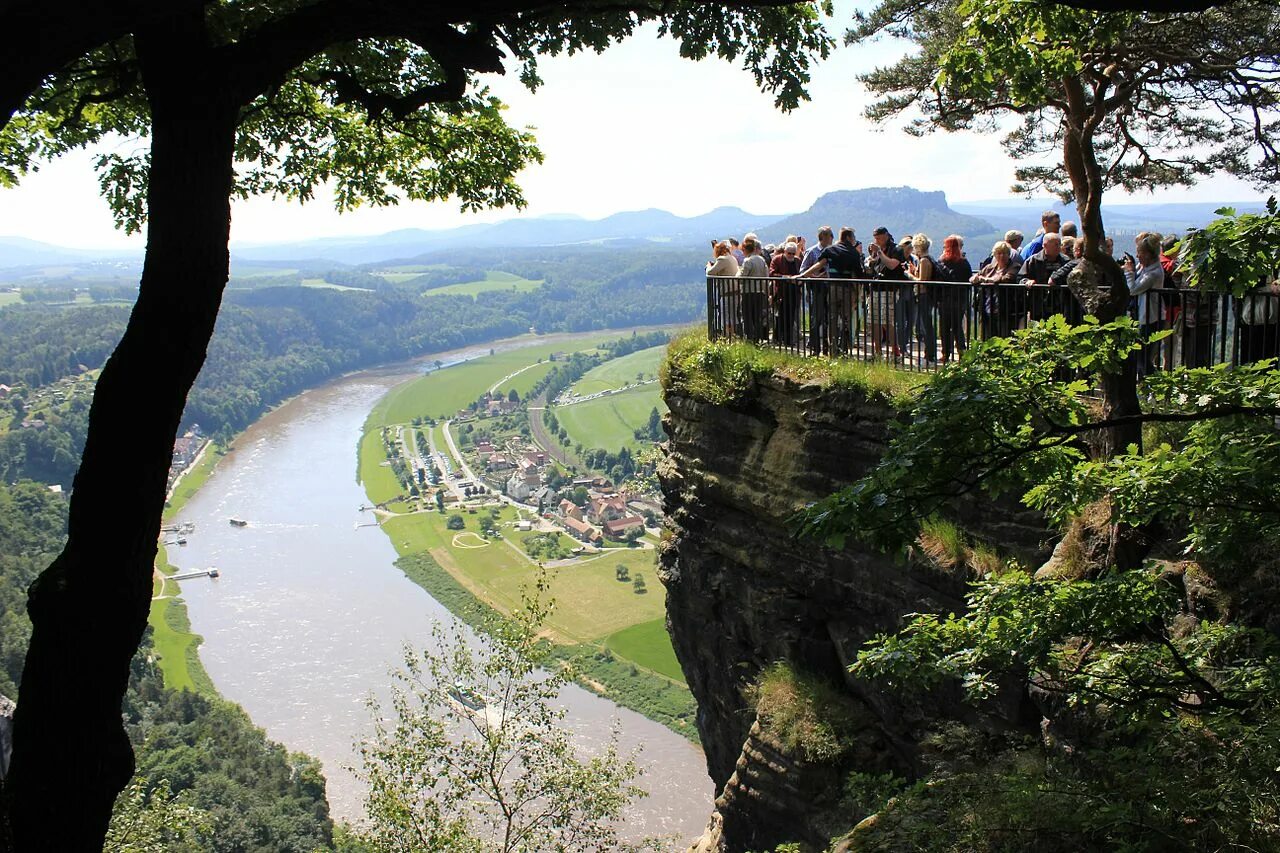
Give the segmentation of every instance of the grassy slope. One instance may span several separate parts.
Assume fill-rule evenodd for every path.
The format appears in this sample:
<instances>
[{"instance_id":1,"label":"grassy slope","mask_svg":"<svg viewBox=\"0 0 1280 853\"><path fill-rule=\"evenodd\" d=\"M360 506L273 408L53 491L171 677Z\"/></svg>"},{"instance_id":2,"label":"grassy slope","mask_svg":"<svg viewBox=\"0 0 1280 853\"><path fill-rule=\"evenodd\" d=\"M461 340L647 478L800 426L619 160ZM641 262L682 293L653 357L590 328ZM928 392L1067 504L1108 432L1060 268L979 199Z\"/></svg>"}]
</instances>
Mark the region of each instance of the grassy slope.
<instances>
[{"instance_id":1,"label":"grassy slope","mask_svg":"<svg viewBox=\"0 0 1280 853\"><path fill-rule=\"evenodd\" d=\"M12 304L17 304L21 302L21 294L8 292L0 292L0 307Z\"/></svg>"},{"instance_id":2,"label":"grassy slope","mask_svg":"<svg viewBox=\"0 0 1280 853\"><path fill-rule=\"evenodd\" d=\"M359 464L360 478L371 501L377 505L383 503L403 494L400 485L390 467L380 464L387 459L382 445L380 429L371 429L363 435L359 447Z\"/></svg>"},{"instance_id":3,"label":"grassy slope","mask_svg":"<svg viewBox=\"0 0 1280 853\"><path fill-rule=\"evenodd\" d=\"M556 416L574 444L580 442L585 448L601 448L615 453L624 445L633 451L647 442L635 440L634 430L648 423L650 413L656 407L661 415L667 411L662 399L660 387L654 383L627 391L568 406L556 407Z\"/></svg>"},{"instance_id":4,"label":"grassy slope","mask_svg":"<svg viewBox=\"0 0 1280 853\"><path fill-rule=\"evenodd\" d=\"M153 641L165 685L172 689L188 689L208 695L218 695L215 686L199 660L198 651L202 638L192 632L185 604L177 597L181 591L178 582L168 581L165 585L165 594L172 597L152 601L148 620L153 630ZM211 443L197 462L182 478L166 506L163 518L168 523L207 480L222 457ZM166 549L161 545L157 554L156 571L171 576L181 568L168 562Z\"/></svg>"},{"instance_id":5,"label":"grassy slope","mask_svg":"<svg viewBox=\"0 0 1280 853\"><path fill-rule=\"evenodd\" d=\"M635 381L638 373L644 374L645 378L656 378L659 366L665 356L666 346L662 345L629 354L606 362L593 369L583 376L573 387L577 394L584 396L604 390L619 388Z\"/></svg>"}]
</instances>

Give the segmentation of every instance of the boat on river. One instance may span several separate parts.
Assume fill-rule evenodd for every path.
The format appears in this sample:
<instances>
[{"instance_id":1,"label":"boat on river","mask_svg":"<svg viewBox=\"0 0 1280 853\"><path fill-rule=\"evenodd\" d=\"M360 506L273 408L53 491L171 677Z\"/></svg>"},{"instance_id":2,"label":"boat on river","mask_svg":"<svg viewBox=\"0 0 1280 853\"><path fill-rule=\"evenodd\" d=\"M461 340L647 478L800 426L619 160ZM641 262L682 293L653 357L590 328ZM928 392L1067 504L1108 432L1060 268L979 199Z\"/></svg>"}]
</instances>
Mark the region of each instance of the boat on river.
<instances>
[{"instance_id":1,"label":"boat on river","mask_svg":"<svg viewBox=\"0 0 1280 853\"><path fill-rule=\"evenodd\" d=\"M236 527L246 527L248 523L247 521L236 517L231 517L229 520L230 525Z\"/></svg>"},{"instance_id":2,"label":"boat on river","mask_svg":"<svg viewBox=\"0 0 1280 853\"><path fill-rule=\"evenodd\" d=\"M458 681L446 691L449 700L456 710L487 728L500 727L505 724L505 710L502 705L491 700L480 693L467 687Z\"/></svg>"}]
</instances>

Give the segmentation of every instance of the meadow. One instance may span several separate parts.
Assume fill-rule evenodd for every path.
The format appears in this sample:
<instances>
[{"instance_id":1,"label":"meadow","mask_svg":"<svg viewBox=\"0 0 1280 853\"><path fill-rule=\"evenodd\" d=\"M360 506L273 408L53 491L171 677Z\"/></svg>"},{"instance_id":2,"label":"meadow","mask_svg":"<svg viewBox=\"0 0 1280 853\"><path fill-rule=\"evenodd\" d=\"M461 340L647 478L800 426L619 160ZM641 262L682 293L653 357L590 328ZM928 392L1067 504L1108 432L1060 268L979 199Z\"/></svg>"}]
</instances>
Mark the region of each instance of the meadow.
<instances>
[{"instance_id":1,"label":"meadow","mask_svg":"<svg viewBox=\"0 0 1280 853\"><path fill-rule=\"evenodd\" d=\"M481 293L493 291L507 291L528 292L536 289L544 283L540 280L528 280L510 273L486 270L486 279L452 284L424 291L423 296L450 295L466 295L475 296Z\"/></svg>"},{"instance_id":2,"label":"meadow","mask_svg":"<svg viewBox=\"0 0 1280 853\"><path fill-rule=\"evenodd\" d=\"M615 453L624 446L633 451L649 443L635 438L633 430L647 425L651 411L656 407L661 415L668 411L662 399L660 385L653 383L618 394L613 394L573 405L556 407L555 413L559 422L565 429L572 443L581 443L584 448L600 448Z\"/></svg>"},{"instance_id":3,"label":"meadow","mask_svg":"<svg viewBox=\"0 0 1280 853\"><path fill-rule=\"evenodd\" d=\"M655 550L636 549L613 550L598 556L590 556L567 565L546 569L549 583L548 594L557 604L545 627L558 643L601 643L624 629L664 617L665 588L656 579ZM423 512L393 516L382 524L400 557L425 551L473 594L502 613L511 613L534 586L541 568L525 554L519 543L499 537L479 546L478 515L461 513L467 527L461 532L445 527L451 509L445 513ZM633 642L630 648L653 660L661 660L661 651L647 648L654 645L671 646L664 629L660 637L648 637L646 642ZM631 582L618 582L616 566L626 565L629 577L644 576L647 592L637 595ZM498 524L509 524L516 519L517 509L503 505ZM642 660L634 661L649 668ZM615 650L620 656L632 657Z\"/></svg>"},{"instance_id":4,"label":"meadow","mask_svg":"<svg viewBox=\"0 0 1280 853\"><path fill-rule=\"evenodd\" d=\"M540 343L475 359L431 373L398 386L386 395L371 412L367 427L410 422L416 417L448 417L470 404L496 383L503 390L513 387L527 391L538 378L535 367L505 382L506 377L541 360L545 361L554 353L564 353L590 347L604 341L616 338L619 334L603 332L597 336L568 342Z\"/></svg>"},{"instance_id":5,"label":"meadow","mask_svg":"<svg viewBox=\"0 0 1280 853\"><path fill-rule=\"evenodd\" d=\"M645 379L657 378L658 369L667 348L663 345L639 351L608 361L592 369L573 385L573 390L580 396L586 396L603 390L620 388L637 381L637 375L643 375Z\"/></svg>"}]
</instances>

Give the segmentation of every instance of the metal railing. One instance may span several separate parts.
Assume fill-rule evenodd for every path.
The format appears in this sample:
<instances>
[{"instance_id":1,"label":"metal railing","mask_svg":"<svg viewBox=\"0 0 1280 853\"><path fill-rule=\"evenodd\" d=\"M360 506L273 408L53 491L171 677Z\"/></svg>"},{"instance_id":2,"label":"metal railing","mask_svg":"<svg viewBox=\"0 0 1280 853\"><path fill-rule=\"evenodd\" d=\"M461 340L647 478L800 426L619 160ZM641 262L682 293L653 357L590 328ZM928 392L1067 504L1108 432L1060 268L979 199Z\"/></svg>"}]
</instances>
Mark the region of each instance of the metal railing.
<instances>
[{"instance_id":1,"label":"metal railing","mask_svg":"<svg viewBox=\"0 0 1280 853\"><path fill-rule=\"evenodd\" d=\"M1059 314L1077 324L1085 314L1069 288L1046 285L980 284L876 280L707 277L708 334L711 339L745 340L796 354L886 360L910 370L931 370L964 352L970 342L1006 335L1035 321ZM1280 295L1268 292L1236 297L1182 289L1158 289L1131 300L1130 313L1150 333L1171 328L1174 333L1144 348L1137 358L1139 374L1180 365L1198 367L1221 363L1240 364L1280 356Z\"/></svg>"}]
</instances>

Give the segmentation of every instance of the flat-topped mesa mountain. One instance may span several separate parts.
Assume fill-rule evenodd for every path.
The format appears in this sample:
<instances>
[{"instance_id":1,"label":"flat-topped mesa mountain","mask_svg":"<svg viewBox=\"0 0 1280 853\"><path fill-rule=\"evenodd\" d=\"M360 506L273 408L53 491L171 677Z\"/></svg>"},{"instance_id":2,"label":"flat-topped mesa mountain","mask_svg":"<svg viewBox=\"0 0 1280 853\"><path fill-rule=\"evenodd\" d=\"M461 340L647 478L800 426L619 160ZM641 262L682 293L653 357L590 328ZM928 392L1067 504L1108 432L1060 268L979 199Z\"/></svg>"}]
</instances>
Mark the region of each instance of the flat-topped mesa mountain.
<instances>
[{"instance_id":1,"label":"flat-topped mesa mountain","mask_svg":"<svg viewBox=\"0 0 1280 853\"><path fill-rule=\"evenodd\" d=\"M927 234L940 251L942 239L951 233L959 234L975 245L996 239L996 228L984 218L959 213L949 207L944 191L929 192L903 186L834 191L819 197L808 210L782 219L763 229L760 236L768 242L776 242L791 234L803 235L811 241L819 226L829 225L835 229L848 225L855 228L859 239L865 244L870 240L874 228L883 225L898 239L922 232Z\"/></svg>"},{"instance_id":2,"label":"flat-topped mesa mountain","mask_svg":"<svg viewBox=\"0 0 1280 853\"><path fill-rule=\"evenodd\" d=\"M743 379L735 367L682 367L673 358L665 368L667 454L659 469L671 535L661 553L659 575L667 590L668 625L678 657L698 705L697 724L718 798L706 833L694 850L698 853L746 853L798 842L805 851L823 851L869 816L864 806L846 796L852 776L919 778L931 735L956 719L991 730L1037 731L1039 716L1014 697L994 701L980 712L964 704L959 689L948 685L922 695L896 692L852 677L847 670L865 641L898 629L907 613L962 610L969 569L919 553L907 561L854 545L838 550L796 535L790 520L803 507L855 482L871 470L885 451L889 424L901 412L862 389L795 380L777 372ZM1033 565L1046 558L1049 534L1040 517L1015 504L962 506L958 521L982 540ZM849 837L834 849L851 849Z\"/></svg>"}]
</instances>

